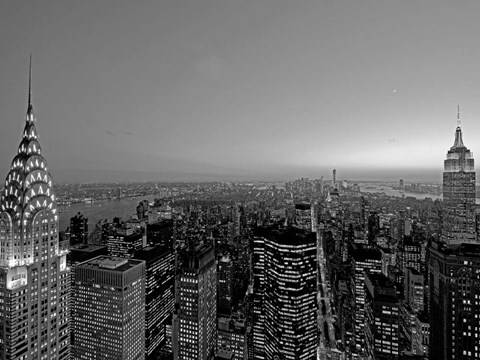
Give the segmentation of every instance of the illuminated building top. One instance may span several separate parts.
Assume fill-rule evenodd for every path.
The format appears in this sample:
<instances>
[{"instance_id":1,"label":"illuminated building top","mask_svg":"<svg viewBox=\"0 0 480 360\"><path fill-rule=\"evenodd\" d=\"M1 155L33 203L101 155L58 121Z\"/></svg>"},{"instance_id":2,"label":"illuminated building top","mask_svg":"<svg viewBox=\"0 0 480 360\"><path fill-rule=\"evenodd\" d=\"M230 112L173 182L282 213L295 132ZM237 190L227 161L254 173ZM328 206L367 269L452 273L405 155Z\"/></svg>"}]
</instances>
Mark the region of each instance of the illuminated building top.
<instances>
[{"instance_id":1,"label":"illuminated building top","mask_svg":"<svg viewBox=\"0 0 480 360\"><path fill-rule=\"evenodd\" d=\"M26 116L26 122L18 150L11 164L9 172L6 178L4 191L1 195L0 228L0 266L16 266L30 263L40 259L39 249L34 249L34 238L45 235L46 223L48 223L49 232L54 232L52 239L53 244L48 248L49 252L58 253L58 219L56 203L53 188L52 179L48 171L47 162L43 156L38 136L31 98L31 64L30 67L28 104Z\"/></svg>"},{"instance_id":2,"label":"illuminated building top","mask_svg":"<svg viewBox=\"0 0 480 360\"><path fill-rule=\"evenodd\" d=\"M457 122L457 128L456 128L454 144L448 151L446 160L444 162L444 172L457 172L461 171L468 172L474 172L474 162L473 155L468 148L464 145L462 137L462 131L460 125L460 119L458 111Z\"/></svg>"}]
</instances>

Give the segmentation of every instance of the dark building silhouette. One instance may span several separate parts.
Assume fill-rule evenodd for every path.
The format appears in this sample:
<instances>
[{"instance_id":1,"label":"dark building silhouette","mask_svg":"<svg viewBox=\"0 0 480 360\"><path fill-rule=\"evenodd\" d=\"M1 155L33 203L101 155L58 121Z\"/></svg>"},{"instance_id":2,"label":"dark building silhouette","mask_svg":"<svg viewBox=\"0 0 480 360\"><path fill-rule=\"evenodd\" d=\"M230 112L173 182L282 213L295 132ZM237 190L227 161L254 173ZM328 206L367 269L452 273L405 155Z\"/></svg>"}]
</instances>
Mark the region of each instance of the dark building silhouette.
<instances>
[{"instance_id":1,"label":"dark building silhouette","mask_svg":"<svg viewBox=\"0 0 480 360\"><path fill-rule=\"evenodd\" d=\"M428 272L430 297L430 359L443 359L447 360L460 359L465 360L480 358L480 351L478 347L478 340L480 336L479 316L480 312L480 244L471 244L467 243L446 245L439 243L433 243L429 250Z\"/></svg>"},{"instance_id":2,"label":"dark building silhouette","mask_svg":"<svg viewBox=\"0 0 480 360\"><path fill-rule=\"evenodd\" d=\"M88 218L84 217L80 212L74 216L70 220L70 246L81 244L88 244Z\"/></svg>"},{"instance_id":3,"label":"dark building silhouette","mask_svg":"<svg viewBox=\"0 0 480 360\"><path fill-rule=\"evenodd\" d=\"M31 96L31 77L30 75L28 105L22 139L11 164L0 199L0 301L1 305L0 318L0 358L9 360L56 359L66 360L70 358L70 336L68 303L70 288L70 280L65 251L59 248L59 222L53 182L48 165L39 142Z\"/></svg>"},{"instance_id":4,"label":"dark building silhouette","mask_svg":"<svg viewBox=\"0 0 480 360\"><path fill-rule=\"evenodd\" d=\"M232 309L233 287L233 264L231 258L227 255L221 258L218 262L217 279L217 296L218 298L217 313L228 317L231 313Z\"/></svg>"},{"instance_id":5,"label":"dark building silhouette","mask_svg":"<svg viewBox=\"0 0 480 360\"><path fill-rule=\"evenodd\" d=\"M147 241L149 245L156 245L167 246L173 249L174 224L173 220L169 219L164 219L157 222L147 224Z\"/></svg>"},{"instance_id":6,"label":"dark building silhouette","mask_svg":"<svg viewBox=\"0 0 480 360\"><path fill-rule=\"evenodd\" d=\"M474 163L473 154L467 149L463 143L460 125L458 125L456 129L454 145L448 150L446 159L444 162L443 185L443 202L444 200L442 231L442 240L446 243L451 244L476 242L476 222L475 213L476 189Z\"/></svg>"},{"instance_id":7,"label":"dark building silhouette","mask_svg":"<svg viewBox=\"0 0 480 360\"><path fill-rule=\"evenodd\" d=\"M146 261L145 292L145 341L146 359L156 359L165 346L167 341L167 327L171 324L175 301L174 276L175 278L175 257L173 251L167 247L153 246L149 246L140 250L135 253L135 258Z\"/></svg>"},{"instance_id":8,"label":"dark building silhouette","mask_svg":"<svg viewBox=\"0 0 480 360\"><path fill-rule=\"evenodd\" d=\"M123 223L118 226L111 227L108 231L107 239L107 243L109 255L119 257L132 258L135 252L143 248L145 244L144 245L144 241L142 232L138 229L132 228L128 226L124 223Z\"/></svg>"},{"instance_id":9,"label":"dark building silhouette","mask_svg":"<svg viewBox=\"0 0 480 360\"><path fill-rule=\"evenodd\" d=\"M400 304L396 294L396 290L392 281L382 274L368 273L365 278L365 351L368 358L382 360L390 360L399 359L400 350L399 337Z\"/></svg>"}]
</instances>

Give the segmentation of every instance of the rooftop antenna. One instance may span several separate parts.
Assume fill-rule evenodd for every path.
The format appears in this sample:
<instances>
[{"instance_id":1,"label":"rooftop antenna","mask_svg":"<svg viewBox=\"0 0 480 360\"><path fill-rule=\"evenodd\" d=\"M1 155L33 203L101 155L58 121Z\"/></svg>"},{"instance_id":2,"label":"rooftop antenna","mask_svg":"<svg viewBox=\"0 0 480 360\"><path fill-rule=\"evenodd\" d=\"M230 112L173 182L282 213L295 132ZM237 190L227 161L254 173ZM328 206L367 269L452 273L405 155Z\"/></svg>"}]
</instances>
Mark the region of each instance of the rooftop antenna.
<instances>
[{"instance_id":1,"label":"rooftop antenna","mask_svg":"<svg viewBox=\"0 0 480 360\"><path fill-rule=\"evenodd\" d=\"M460 118L460 108L458 104L457 109L457 127L460 127L461 123Z\"/></svg>"},{"instance_id":2,"label":"rooftop antenna","mask_svg":"<svg viewBox=\"0 0 480 360\"><path fill-rule=\"evenodd\" d=\"M30 53L29 71L29 88L28 101L28 105L30 108L32 104L31 101L31 92L32 74L32 54Z\"/></svg>"}]
</instances>

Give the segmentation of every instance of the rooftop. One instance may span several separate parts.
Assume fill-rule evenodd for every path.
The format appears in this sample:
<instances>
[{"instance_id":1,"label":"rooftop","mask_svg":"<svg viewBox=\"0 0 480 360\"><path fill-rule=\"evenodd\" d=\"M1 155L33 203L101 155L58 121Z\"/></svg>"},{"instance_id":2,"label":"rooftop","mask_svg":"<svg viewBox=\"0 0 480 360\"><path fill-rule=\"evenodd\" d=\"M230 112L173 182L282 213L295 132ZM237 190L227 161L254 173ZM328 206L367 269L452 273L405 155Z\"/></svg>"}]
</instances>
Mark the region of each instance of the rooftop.
<instances>
[{"instance_id":1,"label":"rooftop","mask_svg":"<svg viewBox=\"0 0 480 360\"><path fill-rule=\"evenodd\" d=\"M118 257L108 256L99 256L95 258L78 265L84 268L106 269L111 270L118 272L123 272L132 268L143 262L141 260L129 259L122 258Z\"/></svg>"}]
</instances>

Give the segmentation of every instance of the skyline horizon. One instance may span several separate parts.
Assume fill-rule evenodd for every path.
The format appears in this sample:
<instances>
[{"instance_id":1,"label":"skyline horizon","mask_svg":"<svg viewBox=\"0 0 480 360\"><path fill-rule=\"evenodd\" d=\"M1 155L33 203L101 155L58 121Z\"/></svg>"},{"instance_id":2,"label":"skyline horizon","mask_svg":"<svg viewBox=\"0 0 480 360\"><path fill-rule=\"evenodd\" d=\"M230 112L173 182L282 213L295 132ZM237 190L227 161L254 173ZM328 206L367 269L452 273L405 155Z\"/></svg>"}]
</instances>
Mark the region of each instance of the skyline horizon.
<instances>
[{"instance_id":1,"label":"skyline horizon","mask_svg":"<svg viewBox=\"0 0 480 360\"><path fill-rule=\"evenodd\" d=\"M81 173L95 170L153 172L181 178L289 178L299 176L326 175L335 167L347 178L410 177L416 180L439 179L445 154L452 143L459 104L466 145L475 153L480 150L472 135L480 133L480 123L474 120L480 112L478 103L480 75L476 70L480 57L477 35L480 26L474 14L480 12L480 2L466 1L460 7L447 1L430 0L420 3L386 3L380 0L367 0L362 2L305 0L293 3L286 0L247 1L230 3L218 1L137 3L108 0L98 3L53 0L50 7L19 2L9 4L8 11L0 11L0 27L6 39L0 44L1 58L0 118L4 119L2 133L8 134L0 143L0 166L8 166L24 112L28 53L34 53L33 97L41 139L46 146L50 167L57 170L80 169L71 178L87 178ZM28 12L36 15L24 22L24 14Z\"/></svg>"}]
</instances>

